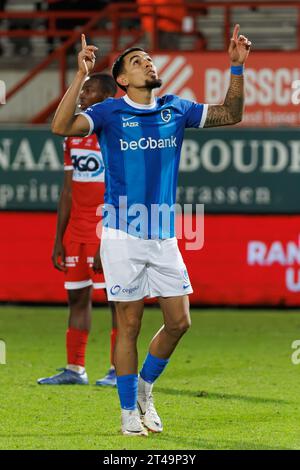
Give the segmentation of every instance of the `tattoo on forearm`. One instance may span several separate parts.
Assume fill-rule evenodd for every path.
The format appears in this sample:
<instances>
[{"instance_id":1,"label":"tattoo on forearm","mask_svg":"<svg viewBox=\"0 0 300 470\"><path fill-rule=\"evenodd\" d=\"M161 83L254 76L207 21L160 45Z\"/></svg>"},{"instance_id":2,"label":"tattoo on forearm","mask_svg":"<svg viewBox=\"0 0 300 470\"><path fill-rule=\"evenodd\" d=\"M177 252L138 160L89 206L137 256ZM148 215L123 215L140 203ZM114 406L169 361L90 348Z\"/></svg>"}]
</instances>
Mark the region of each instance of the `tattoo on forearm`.
<instances>
[{"instance_id":1,"label":"tattoo on forearm","mask_svg":"<svg viewBox=\"0 0 300 470\"><path fill-rule=\"evenodd\" d=\"M207 116L204 127L214 127L227 125L234 124L241 121L243 113L244 103L244 83L243 76L238 76L232 75L230 84L224 103L221 105L209 105L208 109Z\"/></svg>"}]
</instances>

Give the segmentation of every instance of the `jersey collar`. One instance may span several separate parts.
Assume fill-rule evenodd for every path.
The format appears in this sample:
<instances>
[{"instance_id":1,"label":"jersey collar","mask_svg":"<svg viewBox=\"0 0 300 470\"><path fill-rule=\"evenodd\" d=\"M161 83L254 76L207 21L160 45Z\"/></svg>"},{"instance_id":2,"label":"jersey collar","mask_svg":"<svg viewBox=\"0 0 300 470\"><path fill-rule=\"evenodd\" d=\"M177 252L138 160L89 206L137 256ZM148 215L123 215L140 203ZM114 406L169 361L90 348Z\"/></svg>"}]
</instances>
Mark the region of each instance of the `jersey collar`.
<instances>
[{"instance_id":1,"label":"jersey collar","mask_svg":"<svg viewBox=\"0 0 300 470\"><path fill-rule=\"evenodd\" d=\"M126 95L122 97L127 104L134 108L139 109L145 109L143 110L150 109L154 109L156 106L156 99L154 99L154 102L148 105L144 104L140 104L133 101L127 96L129 95Z\"/></svg>"}]
</instances>

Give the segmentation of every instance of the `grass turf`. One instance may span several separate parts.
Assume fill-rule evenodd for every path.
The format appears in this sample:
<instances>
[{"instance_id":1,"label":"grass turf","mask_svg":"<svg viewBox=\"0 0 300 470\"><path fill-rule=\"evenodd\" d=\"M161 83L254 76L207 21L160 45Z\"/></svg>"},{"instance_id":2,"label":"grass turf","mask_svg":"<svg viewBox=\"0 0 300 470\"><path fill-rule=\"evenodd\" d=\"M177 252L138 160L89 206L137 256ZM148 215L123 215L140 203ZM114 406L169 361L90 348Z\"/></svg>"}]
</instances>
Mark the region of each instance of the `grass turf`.
<instances>
[{"instance_id":1,"label":"grass turf","mask_svg":"<svg viewBox=\"0 0 300 470\"><path fill-rule=\"evenodd\" d=\"M208 310L192 310L193 327L183 339L164 374L155 386L156 405L163 419L165 430L161 435L151 435L147 438L123 437L120 433L120 414L116 389L94 387L93 382L107 371L109 359L110 314L103 308L94 310L93 327L87 351L87 368L91 386L37 386L35 378L53 374L56 367L65 365L64 339L67 308L25 307L0 307L0 338L5 340L7 348L7 364L0 367L0 449L145 449L149 450L176 449L300 449L299 423L300 419L299 389L300 381L300 366L291 364L292 341L300 338L300 317L296 312ZM158 309L147 308L145 314L139 343L140 363L144 358L150 338L161 324L161 315Z\"/></svg>"}]
</instances>

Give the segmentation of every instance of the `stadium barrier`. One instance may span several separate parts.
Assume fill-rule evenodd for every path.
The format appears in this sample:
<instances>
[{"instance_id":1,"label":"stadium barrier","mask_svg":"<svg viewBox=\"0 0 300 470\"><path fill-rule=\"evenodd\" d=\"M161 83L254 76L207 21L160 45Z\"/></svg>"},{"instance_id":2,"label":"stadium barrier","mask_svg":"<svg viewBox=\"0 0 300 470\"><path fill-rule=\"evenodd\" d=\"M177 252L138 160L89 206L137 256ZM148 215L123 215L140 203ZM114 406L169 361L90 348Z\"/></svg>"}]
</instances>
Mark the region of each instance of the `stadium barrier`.
<instances>
[{"instance_id":1,"label":"stadium barrier","mask_svg":"<svg viewBox=\"0 0 300 470\"><path fill-rule=\"evenodd\" d=\"M200 305L226 305L300 306L300 216L260 215L220 215L206 214L204 221L204 247L200 250L187 250L187 239L179 240L179 245L186 263L194 290L190 303ZM66 302L66 294L63 287L64 275L53 268L51 261L51 254L54 240L56 215L51 213L2 212L0 238L1 247L0 270L0 301L57 302ZM103 291L94 291L94 299L104 303L105 297Z\"/></svg>"},{"instance_id":2,"label":"stadium barrier","mask_svg":"<svg viewBox=\"0 0 300 470\"><path fill-rule=\"evenodd\" d=\"M299 214L300 201L299 192L300 154L300 142L297 129L230 129L215 130L187 131L184 140L180 165L177 199L180 204L205 204L205 213L266 213ZM48 129L26 128L22 129L9 128L0 130L0 210L56 210L63 173L62 139L53 135Z\"/></svg>"},{"instance_id":3,"label":"stadium barrier","mask_svg":"<svg viewBox=\"0 0 300 470\"><path fill-rule=\"evenodd\" d=\"M296 129L271 129L267 130L246 129L186 131L181 160L177 198L181 205L188 204L187 212L191 213L197 203L205 204L204 248L195 250L187 249L189 240L185 235L179 243L190 274L194 290L191 300L193 304L300 306L300 223L298 182L300 169L300 144ZM51 263L51 255L55 232L56 206L63 175L62 139L52 135L48 129L8 128L0 132L0 198L1 214L0 301L61 302L66 300L62 274L54 270ZM95 292L95 299L101 301L106 300L102 292ZM195 216L186 214L185 221L192 217L195 226Z\"/></svg>"}]
</instances>

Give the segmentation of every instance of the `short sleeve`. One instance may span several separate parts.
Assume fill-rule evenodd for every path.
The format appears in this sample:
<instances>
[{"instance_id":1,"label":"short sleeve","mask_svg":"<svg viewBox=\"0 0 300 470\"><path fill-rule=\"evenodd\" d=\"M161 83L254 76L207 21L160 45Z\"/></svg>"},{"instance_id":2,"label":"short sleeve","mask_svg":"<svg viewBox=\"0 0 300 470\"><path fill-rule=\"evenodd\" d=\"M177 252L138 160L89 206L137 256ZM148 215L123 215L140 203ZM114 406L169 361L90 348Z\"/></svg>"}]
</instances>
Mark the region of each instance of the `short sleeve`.
<instances>
[{"instance_id":1,"label":"short sleeve","mask_svg":"<svg viewBox=\"0 0 300 470\"><path fill-rule=\"evenodd\" d=\"M64 160L64 170L67 171L73 170L73 166L71 156L69 142L69 138L65 138L63 142Z\"/></svg>"},{"instance_id":2,"label":"short sleeve","mask_svg":"<svg viewBox=\"0 0 300 470\"><path fill-rule=\"evenodd\" d=\"M102 103L98 103L88 108L83 112L79 113L82 115L88 120L90 126L90 130L89 131L88 136L92 134L93 133L100 133L102 128L103 128L104 122L104 118L105 114L103 105Z\"/></svg>"},{"instance_id":3,"label":"short sleeve","mask_svg":"<svg viewBox=\"0 0 300 470\"><path fill-rule=\"evenodd\" d=\"M204 127L208 109L208 105L206 104L202 104L186 100L181 100L185 110L186 121L185 126L187 128L200 128Z\"/></svg>"}]
</instances>

